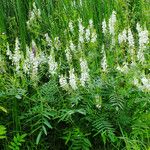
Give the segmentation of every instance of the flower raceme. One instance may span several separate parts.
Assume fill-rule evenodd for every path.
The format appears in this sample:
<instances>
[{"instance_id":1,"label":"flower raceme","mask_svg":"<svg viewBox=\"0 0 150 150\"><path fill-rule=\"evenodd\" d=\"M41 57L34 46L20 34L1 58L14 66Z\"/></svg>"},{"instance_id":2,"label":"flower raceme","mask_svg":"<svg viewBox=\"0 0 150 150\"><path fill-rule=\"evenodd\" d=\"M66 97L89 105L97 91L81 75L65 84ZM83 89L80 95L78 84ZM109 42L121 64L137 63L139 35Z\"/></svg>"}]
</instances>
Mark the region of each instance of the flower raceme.
<instances>
[{"instance_id":1,"label":"flower raceme","mask_svg":"<svg viewBox=\"0 0 150 150\"><path fill-rule=\"evenodd\" d=\"M77 86L76 77L74 73L74 69L70 69L69 74L69 83L72 89L75 90L77 89Z\"/></svg>"},{"instance_id":2,"label":"flower raceme","mask_svg":"<svg viewBox=\"0 0 150 150\"><path fill-rule=\"evenodd\" d=\"M90 77L89 74L89 70L88 65L86 60L82 58L80 58L80 62L81 74L80 82L82 86L85 86L85 83L89 81Z\"/></svg>"}]
</instances>

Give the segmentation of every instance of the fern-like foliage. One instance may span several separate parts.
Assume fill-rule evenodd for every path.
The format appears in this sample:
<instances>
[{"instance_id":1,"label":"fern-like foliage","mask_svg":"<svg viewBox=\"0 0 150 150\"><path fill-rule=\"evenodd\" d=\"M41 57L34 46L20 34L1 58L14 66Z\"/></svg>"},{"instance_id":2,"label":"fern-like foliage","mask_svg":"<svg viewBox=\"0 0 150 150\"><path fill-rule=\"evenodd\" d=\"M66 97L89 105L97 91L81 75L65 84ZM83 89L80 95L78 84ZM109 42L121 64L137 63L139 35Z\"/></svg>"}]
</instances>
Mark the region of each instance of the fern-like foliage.
<instances>
[{"instance_id":1,"label":"fern-like foliage","mask_svg":"<svg viewBox=\"0 0 150 150\"><path fill-rule=\"evenodd\" d=\"M120 95L115 92L116 93L111 94L110 97L110 101L111 107L115 108L116 111L123 110L124 106L124 98Z\"/></svg>"},{"instance_id":2,"label":"fern-like foliage","mask_svg":"<svg viewBox=\"0 0 150 150\"><path fill-rule=\"evenodd\" d=\"M18 135L14 136L13 141L10 143L9 148L12 150L20 150L21 147L23 142L25 142L25 139L23 138L25 138L27 134L21 134L23 135L16 134Z\"/></svg>"},{"instance_id":3,"label":"fern-like foliage","mask_svg":"<svg viewBox=\"0 0 150 150\"><path fill-rule=\"evenodd\" d=\"M106 143L106 141L109 140L112 142L114 142L118 139L117 138L114 133L115 130L112 125L106 118L99 116L100 117L96 117L92 124L93 128L93 131L97 133L94 134L94 136L99 135L101 135L102 139L105 145Z\"/></svg>"},{"instance_id":4,"label":"fern-like foliage","mask_svg":"<svg viewBox=\"0 0 150 150\"><path fill-rule=\"evenodd\" d=\"M6 138L5 133L6 135L6 128L2 125L0 125L0 139L2 139Z\"/></svg>"},{"instance_id":5,"label":"fern-like foliage","mask_svg":"<svg viewBox=\"0 0 150 150\"><path fill-rule=\"evenodd\" d=\"M92 146L91 143L84 133L78 128L74 128L70 130L67 130L64 134L63 139L65 139L65 144L66 144L70 147L67 149L72 150L82 150L80 149L85 150L90 150Z\"/></svg>"},{"instance_id":6,"label":"fern-like foliage","mask_svg":"<svg viewBox=\"0 0 150 150\"><path fill-rule=\"evenodd\" d=\"M61 121L65 121L68 122L72 121L72 116L76 114L77 113L81 114L82 115L86 115L86 111L83 109L73 109L75 110L71 109L73 110L69 109L63 109L59 111L61 112L59 117L59 119L60 117L59 122Z\"/></svg>"},{"instance_id":7,"label":"fern-like foliage","mask_svg":"<svg viewBox=\"0 0 150 150\"><path fill-rule=\"evenodd\" d=\"M56 96L58 91L57 86L55 82L56 81L51 80L47 83L46 83L38 88L36 93L31 97L31 100L32 106L26 114L22 116L23 117L21 118L26 120L26 125L29 125L27 124L32 123L31 134L37 134L36 140L36 144L40 144L39 143L41 139L42 135L48 135L48 130L53 128L52 121L55 117L57 115L57 111L56 109L52 107L52 105L57 106L56 100L57 102L57 98Z\"/></svg>"}]
</instances>

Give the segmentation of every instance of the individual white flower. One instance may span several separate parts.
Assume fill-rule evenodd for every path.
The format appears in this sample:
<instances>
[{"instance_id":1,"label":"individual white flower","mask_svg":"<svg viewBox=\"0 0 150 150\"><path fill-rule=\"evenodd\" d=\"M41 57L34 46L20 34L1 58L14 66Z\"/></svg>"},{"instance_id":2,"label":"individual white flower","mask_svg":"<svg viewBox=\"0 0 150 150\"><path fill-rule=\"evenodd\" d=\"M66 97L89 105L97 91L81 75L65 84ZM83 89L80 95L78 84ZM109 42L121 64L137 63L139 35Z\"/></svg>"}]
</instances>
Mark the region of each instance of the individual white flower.
<instances>
[{"instance_id":1,"label":"individual white flower","mask_svg":"<svg viewBox=\"0 0 150 150\"><path fill-rule=\"evenodd\" d=\"M72 60L72 56L70 52L70 49L67 47L65 51L66 57L69 64Z\"/></svg>"},{"instance_id":2,"label":"individual white flower","mask_svg":"<svg viewBox=\"0 0 150 150\"><path fill-rule=\"evenodd\" d=\"M59 81L60 85L63 89L68 90L69 88L68 82L67 81L66 76L60 75L59 77Z\"/></svg>"},{"instance_id":3,"label":"individual white flower","mask_svg":"<svg viewBox=\"0 0 150 150\"><path fill-rule=\"evenodd\" d=\"M79 41L80 43L84 43L84 39L83 35L79 33Z\"/></svg>"},{"instance_id":4,"label":"individual white flower","mask_svg":"<svg viewBox=\"0 0 150 150\"><path fill-rule=\"evenodd\" d=\"M141 80L144 85L148 85L148 80L145 76L141 78Z\"/></svg>"},{"instance_id":5,"label":"individual white flower","mask_svg":"<svg viewBox=\"0 0 150 150\"><path fill-rule=\"evenodd\" d=\"M137 23L136 26L137 31L140 32L141 32L142 29L139 23Z\"/></svg>"},{"instance_id":6,"label":"individual white flower","mask_svg":"<svg viewBox=\"0 0 150 150\"><path fill-rule=\"evenodd\" d=\"M82 24L82 19L80 17L78 20L79 32L80 33L82 33L83 35L84 31L84 26Z\"/></svg>"},{"instance_id":7,"label":"individual white flower","mask_svg":"<svg viewBox=\"0 0 150 150\"><path fill-rule=\"evenodd\" d=\"M107 30L107 26L105 18L102 23L102 30L103 34L106 34Z\"/></svg>"},{"instance_id":8,"label":"individual white flower","mask_svg":"<svg viewBox=\"0 0 150 150\"><path fill-rule=\"evenodd\" d=\"M123 31L123 32L118 35L118 41L120 45L122 42L126 42L127 40L127 32L125 28Z\"/></svg>"},{"instance_id":9,"label":"individual white flower","mask_svg":"<svg viewBox=\"0 0 150 150\"><path fill-rule=\"evenodd\" d=\"M82 43L84 42L84 28L82 24L82 19L77 20L79 21L79 25L78 23L79 29L79 42Z\"/></svg>"},{"instance_id":10,"label":"individual white flower","mask_svg":"<svg viewBox=\"0 0 150 150\"><path fill-rule=\"evenodd\" d=\"M55 37L54 40L54 47L58 50L60 46L60 42L59 37Z\"/></svg>"},{"instance_id":11,"label":"individual white flower","mask_svg":"<svg viewBox=\"0 0 150 150\"><path fill-rule=\"evenodd\" d=\"M144 30L139 32L139 45L142 49L144 47L145 49L144 45L149 43L148 32L148 30L146 29Z\"/></svg>"},{"instance_id":12,"label":"individual white flower","mask_svg":"<svg viewBox=\"0 0 150 150\"><path fill-rule=\"evenodd\" d=\"M85 83L89 80L89 76L88 72L82 72L81 75L80 82L82 86L85 86Z\"/></svg>"},{"instance_id":13,"label":"individual white flower","mask_svg":"<svg viewBox=\"0 0 150 150\"><path fill-rule=\"evenodd\" d=\"M76 77L74 73L74 69L70 69L69 74L69 83L73 90L76 90L77 88Z\"/></svg>"},{"instance_id":14,"label":"individual white flower","mask_svg":"<svg viewBox=\"0 0 150 150\"><path fill-rule=\"evenodd\" d=\"M70 46L69 44L70 50L74 52L76 49L76 48L73 42L72 41L71 39L70 42Z\"/></svg>"},{"instance_id":15,"label":"individual white flower","mask_svg":"<svg viewBox=\"0 0 150 150\"><path fill-rule=\"evenodd\" d=\"M37 17L40 17L41 16L41 12L40 9L37 8L35 4L35 2L33 2L33 11Z\"/></svg>"},{"instance_id":16,"label":"individual white flower","mask_svg":"<svg viewBox=\"0 0 150 150\"><path fill-rule=\"evenodd\" d=\"M32 63L33 58L34 60L35 55L33 51L30 51L29 54L29 58Z\"/></svg>"},{"instance_id":17,"label":"individual white flower","mask_svg":"<svg viewBox=\"0 0 150 150\"><path fill-rule=\"evenodd\" d=\"M17 36L15 43L15 51L18 51L20 48L20 43L18 38Z\"/></svg>"},{"instance_id":18,"label":"individual white flower","mask_svg":"<svg viewBox=\"0 0 150 150\"><path fill-rule=\"evenodd\" d=\"M23 71L24 73L29 75L30 71L30 63L28 59L25 59L23 65Z\"/></svg>"},{"instance_id":19,"label":"individual white flower","mask_svg":"<svg viewBox=\"0 0 150 150\"><path fill-rule=\"evenodd\" d=\"M55 60L54 56L51 54L48 58L49 72L49 73L53 75L57 73L56 72L58 65L56 61Z\"/></svg>"},{"instance_id":20,"label":"individual white flower","mask_svg":"<svg viewBox=\"0 0 150 150\"><path fill-rule=\"evenodd\" d=\"M34 40L32 40L31 49L31 51L29 53L29 57L31 65L31 72L32 80L35 76L36 78L38 73L39 59L37 53L38 53L38 49Z\"/></svg>"},{"instance_id":21,"label":"individual white flower","mask_svg":"<svg viewBox=\"0 0 150 150\"><path fill-rule=\"evenodd\" d=\"M16 72L19 73L20 67L21 54L20 51L20 44L18 38L16 38L15 45L15 49L14 53L12 57L12 62L13 64L16 68Z\"/></svg>"},{"instance_id":22,"label":"individual white flower","mask_svg":"<svg viewBox=\"0 0 150 150\"><path fill-rule=\"evenodd\" d=\"M115 33L115 29L116 17L116 13L117 12L113 11L111 17L109 19L109 23L108 27L109 25L109 30L110 34L114 35Z\"/></svg>"},{"instance_id":23,"label":"individual white flower","mask_svg":"<svg viewBox=\"0 0 150 150\"><path fill-rule=\"evenodd\" d=\"M139 79L135 78L133 84L139 89L145 92L149 92L150 90L150 78L149 78L144 75L142 75L142 77L140 79L141 83L140 84Z\"/></svg>"},{"instance_id":24,"label":"individual white flower","mask_svg":"<svg viewBox=\"0 0 150 150\"><path fill-rule=\"evenodd\" d=\"M73 33L74 30L73 23L71 20L69 23L69 28L72 33Z\"/></svg>"},{"instance_id":25,"label":"individual white flower","mask_svg":"<svg viewBox=\"0 0 150 150\"><path fill-rule=\"evenodd\" d=\"M72 6L76 7L76 2L77 1L73 0L72 5Z\"/></svg>"},{"instance_id":26,"label":"individual white flower","mask_svg":"<svg viewBox=\"0 0 150 150\"><path fill-rule=\"evenodd\" d=\"M48 62L47 61L46 55L42 52L39 54L39 64L44 63Z\"/></svg>"},{"instance_id":27,"label":"individual white flower","mask_svg":"<svg viewBox=\"0 0 150 150\"><path fill-rule=\"evenodd\" d=\"M137 59L140 61L138 62L144 63L145 59L144 53L142 49L138 49L140 50L137 52Z\"/></svg>"},{"instance_id":28,"label":"individual white flower","mask_svg":"<svg viewBox=\"0 0 150 150\"><path fill-rule=\"evenodd\" d=\"M137 60L138 58L139 62L144 63L145 59L144 55L144 51L146 48L146 47L149 42L148 34L148 30L145 28L143 31L142 29L139 24L138 26L137 24L138 28L137 26L138 30L137 28L138 32L139 40L139 50L137 54Z\"/></svg>"},{"instance_id":29,"label":"individual white flower","mask_svg":"<svg viewBox=\"0 0 150 150\"><path fill-rule=\"evenodd\" d=\"M134 47L134 38L130 28L128 30L128 39L129 47L132 48Z\"/></svg>"},{"instance_id":30,"label":"individual white flower","mask_svg":"<svg viewBox=\"0 0 150 150\"><path fill-rule=\"evenodd\" d=\"M122 68L119 64L116 69L121 72L127 74L129 71L128 63L126 62L124 62Z\"/></svg>"},{"instance_id":31,"label":"individual white flower","mask_svg":"<svg viewBox=\"0 0 150 150\"><path fill-rule=\"evenodd\" d=\"M93 29L93 20L91 18L89 21L89 28L92 29Z\"/></svg>"},{"instance_id":32,"label":"individual white flower","mask_svg":"<svg viewBox=\"0 0 150 150\"><path fill-rule=\"evenodd\" d=\"M81 72L81 76L80 81L82 86L85 86L85 84L89 79L89 70L88 65L86 60L82 58L80 58L80 64Z\"/></svg>"},{"instance_id":33,"label":"individual white flower","mask_svg":"<svg viewBox=\"0 0 150 150\"><path fill-rule=\"evenodd\" d=\"M145 90L148 91L150 91L150 78L148 78L144 75L141 79L141 81Z\"/></svg>"},{"instance_id":34,"label":"individual white flower","mask_svg":"<svg viewBox=\"0 0 150 150\"><path fill-rule=\"evenodd\" d=\"M139 86L139 80L136 78L134 78L133 83L135 86Z\"/></svg>"},{"instance_id":35,"label":"individual white flower","mask_svg":"<svg viewBox=\"0 0 150 150\"><path fill-rule=\"evenodd\" d=\"M93 31L91 35L91 42L94 43L96 42L97 38L97 36L96 31Z\"/></svg>"},{"instance_id":36,"label":"individual white flower","mask_svg":"<svg viewBox=\"0 0 150 150\"><path fill-rule=\"evenodd\" d=\"M29 16L29 20L25 23L27 23L27 26L30 30L31 25L36 21L36 19L41 17L41 13L40 9L37 8L35 4L35 2L33 2L33 9L34 10L30 11Z\"/></svg>"},{"instance_id":37,"label":"individual white flower","mask_svg":"<svg viewBox=\"0 0 150 150\"><path fill-rule=\"evenodd\" d=\"M90 30L88 27L85 31L85 38L88 43L90 40L90 33L91 35Z\"/></svg>"},{"instance_id":38,"label":"individual white flower","mask_svg":"<svg viewBox=\"0 0 150 150\"><path fill-rule=\"evenodd\" d=\"M23 71L24 73L29 75L31 67L30 55L30 51L28 46L26 44L26 58L24 58L23 67ZM32 58L32 60L33 60L33 59Z\"/></svg>"},{"instance_id":39,"label":"individual white flower","mask_svg":"<svg viewBox=\"0 0 150 150\"><path fill-rule=\"evenodd\" d=\"M50 46L52 45L52 42L47 32L45 35L46 41L49 47Z\"/></svg>"},{"instance_id":40,"label":"individual white flower","mask_svg":"<svg viewBox=\"0 0 150 150\"><path fill-rule=\"evenodd\" d=\"M105 72L107 71L107 63L106 54L104 50L104 44L102 48L102 53L103 57L101 63L102 70Z\"/></svg>"},{"instance_id":41,"label":"individual white flower","mask_svg":"<svg viewBox=\"0 0 150 150\"><path fill-rule=\"evenodd\" d=\"M38 72L38 68L39 64L38 57L34 57L34 59L32 61L32 77L37 77Z\"/></svg>"},{"instance_id":42,"label":"individual white flower","mask_svg":"<svg viewBox=\"0 0 150 150\"><path fill-rule=\"evenodd\" d=\"M84 5L83 4L83 1L81 0L80 1L80 6Z\"/></svg>"},{"instance_id":43,"label":"individual white flower","mask_svg":"<svg viewBox=\"0 0 150 150\"><path fill-rule=\"evenodd\" d=\"M85 71L89 71L88 65L86 60L82 58L80 58L80 62L81 72Z\"/></svg>"},{"instance_id":44,"label":"individual white flower","mask_svg":"<svg viewBox=\"0 0 150 150\"><path fill-rule=\"evenodd\" d=\"M9 58L11 61L12 57L12 52L10 51L9 44L7 42L7 47L6 54Z\"/></svg>"},{"instance_id":45,"label":"individual white flower","mask_svg":"<svg viewBox=\"0 0 150 150\"><path fill-rule=\"evenodd\" d=\"M78 48L77 46L78 51L81 51L82 49L81 43L78 43Z\"/></svg>"}]
</instances>

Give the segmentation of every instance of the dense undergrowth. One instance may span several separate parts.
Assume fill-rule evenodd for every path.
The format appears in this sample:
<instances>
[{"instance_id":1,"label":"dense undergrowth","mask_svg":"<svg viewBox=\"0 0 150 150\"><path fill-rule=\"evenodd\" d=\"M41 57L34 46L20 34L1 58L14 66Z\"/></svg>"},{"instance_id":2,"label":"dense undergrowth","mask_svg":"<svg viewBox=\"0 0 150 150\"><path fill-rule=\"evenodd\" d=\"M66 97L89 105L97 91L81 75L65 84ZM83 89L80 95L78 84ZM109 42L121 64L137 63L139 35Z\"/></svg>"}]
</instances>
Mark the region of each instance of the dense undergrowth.
<instances>
[{"instance_id":1,"label":"dense undergrowth","mask_svg":"<svg viewBox=\"0 0 150 150\"><path fill-rule=\"evenodd\" d=\"M9 0L11 1L1 0L0 9L0 149L5 150L100 150L150 150L150 46L149 37L150 25L150 2L147 0L88 0L34 0Z\"/></svg>"}]
</instances>

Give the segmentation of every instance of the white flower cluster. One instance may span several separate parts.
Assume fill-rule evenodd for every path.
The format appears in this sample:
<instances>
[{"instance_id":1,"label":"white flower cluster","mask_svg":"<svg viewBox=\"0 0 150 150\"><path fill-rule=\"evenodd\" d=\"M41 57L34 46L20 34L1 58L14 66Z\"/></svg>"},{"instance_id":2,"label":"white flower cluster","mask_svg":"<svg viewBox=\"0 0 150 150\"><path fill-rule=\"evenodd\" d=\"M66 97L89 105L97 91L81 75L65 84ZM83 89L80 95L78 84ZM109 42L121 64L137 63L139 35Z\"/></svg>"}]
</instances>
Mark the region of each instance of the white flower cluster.
<instances>
[{"instance_id":1,"label":"white flower cluster","mask_svg":"<svg viewBox=\"0 0 150 150\"><path fill-rule=\"evenodd\" d=\"M69 83L73 90L76 90L77 88L76 77L74 73L74 69L70 69L69 74Z\"/></svg>"},{"instance_id":2,"label":"white flower cluster","mask_svg":"<svg viewBox=\"0 0 150 150\"><path fill-rule=\"evenodd\" d=\"M128 32L128 40L129 48L129 52L131 56L132 63L133 65L135 61L134 58L135 52L134 51L134 47L135 43L134 42L134 38L131 30L129 27Z\"/></svg>"},{"instance_id":3,"label":"white flower cluster","mask_svg":"<svg viewBox=\"0 0 150 150\"><path fill-rule=\"evenodd\" d=\"M144 50L145 50L147 45L149 42L148 34L148 30L145 28L143 31L142 29L138 23L137 24L137 28L139 39L139 50L137 54L137 60L138 58L139 62L144 63L145 59L144 54Z\"/></svg>"},{"instance_id":4,"label":"white flower cluster","mask_svg":"<svg viewBox=\"0 0 150 150\"><path fill-rule=\"evenodd\" d=\"M56 73L58 66L57 62L55 60L54 52L52 48L51 51L51 55L49 57L45 56L46 55L42 52L39 52L39 51L36 44L34 40L32 40L31 47L26 46L26 54L25 56L21 55L20 48L20 44L18 38L16 38L15 44L15 48L14 53L11 52L9 48L9 44L7 44L7 47L6 54L12 62L12 63L15 67L15 71L18 73L20 73L21 69L23 72L24 73L30 76L31 79L37 79L38 75L38 69L40 64L44 63L48 63L49 67L49 73L53 75ZM50 44L49 41L48 35L46 35L47 39L47 43Z\"/></svg>"},{"instance_id":5,"label":"white flower cluster","mask_svg":"<svg viewBox=\"0 0 150 150\"><path fill-rule=\"evenodd\" d=\"M54 52L52 52L50 56L48 58L49 72L49 73L53 75L56 74L56 73L58 66L57 62L55 61Z\"/></svg>"},{"instance_id":6,"label":"white flower cluster","mask_svg":"<svg viewBox=\"0 0 150 150\"><path fill-rule=\"evenodd\" d=\"M81 43L81 44L85 42L90 42L95 43L97 39L97 34L95 28L94 30L93 21L92 19L89 20L89 24L87 28L86 28L82 25L82 21L83 20L79 19L79 43Z\"/></svg>"},{"instance_id":7,"label":"white flower cluster","mask_svg":"<svg viewBox=\"0 0 150 150\"><path fill-rule=\"evenodd\" d=\"M118 40L119 44L120 44L127 41L127 32L125 28L122 32L122 34L121 32L118 36Z\"/></svg>"},{"instance_id":8,"label":"white flower cluster","mask_svg":"<svg viewBox=\"0 0 150 150\"><path fill-rule=\"evenodd\" d=\"M110 34L114 35L115 33L115 29L116 17L116 13L117 12L113 11L111 17L109 18L109 22L108 27L109 25L109 30Z\"/></svg>"},{"instance_id":9,"label":"white flower cluster","mask_svg":"<svg viewBox=\"0 0 150 150\"><path fill-rule=\"evenodd\" d=\"M105 18L102 23L102 31L104 35L107 33L107 26Z\"/></svg>"},{"instance_id":10,"label":"white flower cluster","mask_svg":"<svg viewBox=\"0 0 150 150\"><path fill-rule=\"evenodd\" d=\"M90 39L91 37L91 42L94 43L96 42L97 38L97 34L95 29L94 28L93 24L93 20L90 19L89 22L89 27L91 31L91 35Z\"/></svg>"},{"instance_id":11,"label":"white flower cluster","mask_svg":"<svg viewBox=\"0 0 150 150\"><path fill-rule=\"evenodd\" d=\"M54 46L56 49L57 51L60 47L61 43L59 39L59 37L55 37L54 40L53 44L54 42ZM52 48L53 48L53 47L52 46Z\"/></svg>"},{"instance_id":12,"label":"white flower cluster","mask_svg":"<svg viewBox=\"0 0 150 150\"><path fill-rule=\"evenodd\" d=\"M7 43L6 55L8 56L11 61L12 59L12 52L10 50L9 44Z\"/></svg>"},{"instance_id":13,"label":"white flower cluster","mask_svg":"<svg viewBox=\"0 0 150 150\"><path fill-rule=\"evenodd\" d=\"M21 57L20 48L20 44L18 38L16 38L15 45L15 50L13 55L12 56L12 63L15 67L16 71L15 69L16 73L18 73L20 72L20 63Z\"/></svg>"},{"instance_id":14,"label":"white flower cluster","mask_svg":"<svg viewBox=\"0 0 150 150\"><path fill-rule=\"evenodd\" d=\"M85 31L85 38L87 42L90 42L90 37L91 33L89 28L88 27Z\"/></svg>"},{"instance_id":15,"label":"white flower cluster","mask_svg":"<svg viewBox=\"0 0 150 150\"><path fill-rule=\"evenodd\" d=\"M150 78L147 78L144 74L141 79L134 78L133 84L141 90L146 92L150 92Z\"/></svg>"},{"instance_id":16,"label":"white flower cluster","mask_svg":"<svg viewBox=\"0 0 150 150\"><path fill-rule=\"evenodd\" d=\"M101 63L102 71L105 72L107 71L107 64L106 53L104 49L104 44L102 47L102 53L103 57L101 61Z\"/></svg>"},{"instance_id":17,"label":"white flower cluster","mask_svg":"<svg viewBox=\"0 0 150 150\"><path fill-rule=\"evenodd\" d=\"M70 43L69 47L72 52L75 52L76 48L76 47L72 41L71 39L70 41L69 45Z\"/></svg>"},{"instance_id":18,"label":"white flower cluster","mask_svg":"<svg viewBox=\"0 0 150 150\"><path fill-rule=\"evenodd\" d=\"M116 18L116 13L117 12L113 11L111 17L109 18L109 22L108 27L109 25L109 32L111 36L112 34L112 45L115 45L115 36L114 38L115 34L115 30Z\"/></svg>"},{"instance_id":19,"label":"white flower cluster","mask_svg":"<svg viewBox=\"0 0 150 150\"><path fill-rule=\"evenodd\" d=\"M118 65L116 68L117 70L123 73L127 74L129 71L129 66L128 68L129 65L126 61L125 63L124 61L123 66Z\"/></svg>"},{"instance_id":20,"label":"white flower cluster","mask_svg":"<svg viewBox=\"0 0 150 150\"><path fill-rule=\"evenodd\" d=\"M61 87L67 91L69 88L68 82L67 81L66 76L60 75L59 78L59 82Z\"/></svg>"},{"instance_id":21,"label":"white flower cluster","mask_svg":"<svg viewBox=\"0 0 150 150\"><path fill-rule=\"evenodd\" d=\"M33 79L35 77L37 77L38 71L39 62L39 58L38 57L34 57L31 63L32 65L32 75Z\"/></svg>"},{"instance_id":22,"label":"white flower cluster","mask_svg":"<svg viewBox=\"0 0 150 150\"><path fill-rule=\"evenodd\" d=\"M128 39L129 47L132 48L134 47L134 39L131 29L129 27L128 32Z\"/></svg>"},{"instance_id":23,"label":"white flower cluster","mask_svg":"<svg viewBox=\"0 0 150 150\"><path fill-rule=\"evenodd\" d=\"M24 59L23 68L24 73L29 75L30 73L30 69L31 65L30 61L31 63L30 58L30 53L31 53L28 46L26 46L26 59Z\"/></svg>"},{"instance_id":24,"label":"white flower cluster","mask_svg":"<svg viewBox=\"0 0 150 150\"><path fill-rule=\"evenodd\" d=\"M39 62L39 58L37 54L38 54L38 49L34 40L32 40L31 51L27 45L26 50L26 60L25 58L23 69L26 74L31 75L29 76L33 79L37 77L38 71Z\"/></svg>"},{"instance_id":25,"label":"white flower cluster","mask_svg":"<svg viewBox=\"0 0 150 150\"><path fill-rule=\"evenodd\" d=\"M33 2L33 10L30 12L29 19L27 22L27 26L29 29L31 25L35 22L37 18L40 18L41 14L41 13L40 9L37 8L35 2Z\"/></svg>"},{"instance_id":26,"label":"white flower cluster","mask_svg":"<svg viewBox=\"0 0 150 150\"><path fill-rule=\"evenodd\" d=\"M79 41L80 43L84 43L84 26L82 24L82 19L77 20L80 22L78 23L79 29Z\"/></svg>"},{"instance_id":27,"label":"white flower cluster","mask_svg":"<svg viewBox=\"0 0 150 150\"><path fill-rule=\"evenodd\" d=\"M71 20L69 23L69 29L73 34L74 30L73 23Z\"/></svg>"},{"instance_id":28,"label":"white flower cluster","mask_svg":"<svg viewBox=\"0 0 150 150\"><path fill-rule=\"evenodd\" d=\"M67 47L65 51L66 56L68 63L71 63L72 59L72 56L69 48Z\"/></svg>"},{"instance_id":29,"label":"white flower cluster","mask_svg":"<svg viewBox=\"0 0 150 150\"><path fill-rule=\"evenodd\" d=\"M52 42L47 32L45 35L46 41L48 46L52 46Z\"/></svg>"},{"instance_id":30,"label":"white flower cluster","mask_svg":"<svg viewBox=\"0 0 150 150\"><path fill-rule=\"evenodd\" d=\"M89 75L89 70L88 65L86 60L82 58L80 58L80 63L81 71L81 75L80 82L82 86L85 86L85 84L89 79L90 78Z\"/></svg>"}]
</instances>

